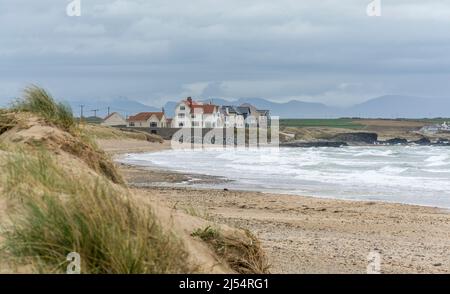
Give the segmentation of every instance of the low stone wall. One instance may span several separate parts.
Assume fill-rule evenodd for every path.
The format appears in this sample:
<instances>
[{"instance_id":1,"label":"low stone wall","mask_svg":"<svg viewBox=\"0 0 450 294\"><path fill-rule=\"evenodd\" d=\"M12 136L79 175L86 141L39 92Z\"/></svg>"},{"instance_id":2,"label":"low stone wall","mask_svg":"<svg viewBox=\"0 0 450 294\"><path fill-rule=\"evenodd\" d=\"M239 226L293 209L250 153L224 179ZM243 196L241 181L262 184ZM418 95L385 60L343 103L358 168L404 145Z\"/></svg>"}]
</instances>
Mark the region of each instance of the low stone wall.
<instances>
[{"instance_id":1,"label":"low stone wall","mask_svg":"<svg viewBox=\"0 0 450 294\"><path fill-rule=\"evenodd\" d=\"M213 130L217 132L223 131L222 136L225 144L229 145L233 145L237 144L237 137L236 133L237 129L235 128L231 129L223 128L203 128L202 129L196 128L189 128L183 130L189 132L192 142L202 143L208 133ZM146 132L152 134L156 134L160 136L166 140L171 140L176 132L184 129L180 128L167 128L133 127L128 127L123 130L134 130L142 132ZM245 141L248 145L250 139L249 138L249 129L245 129ZM270 138L270 132L264 133L267 137L264 144L271 141ZM230 130L234 135L231 137L226 137ZM206 139L207 140L212 140L214 143L215 137ZM198 132L201 130L202 134L200 139ZM259 142L260 138L257 138L257 142Z\"/></svg>"},{"instance_id":2,"label":"low stone wall","mask_svg":"<svg viewBox=\"0 0 450 294\"><path fill-rule=\"evenodd\" d=\"M139 131L147 132L151 134L156 134L162 137L163 139L168 140L172 139L173 135L178 131L182 129L180 128L151 128L133 127L129 127L126 129L131 129ZM212 130L212 128L203 128L202 131L202 136L204 137L208 132ZM192 136L195 129L191 129L192 131Z\"/></svg>"}]
</instances>

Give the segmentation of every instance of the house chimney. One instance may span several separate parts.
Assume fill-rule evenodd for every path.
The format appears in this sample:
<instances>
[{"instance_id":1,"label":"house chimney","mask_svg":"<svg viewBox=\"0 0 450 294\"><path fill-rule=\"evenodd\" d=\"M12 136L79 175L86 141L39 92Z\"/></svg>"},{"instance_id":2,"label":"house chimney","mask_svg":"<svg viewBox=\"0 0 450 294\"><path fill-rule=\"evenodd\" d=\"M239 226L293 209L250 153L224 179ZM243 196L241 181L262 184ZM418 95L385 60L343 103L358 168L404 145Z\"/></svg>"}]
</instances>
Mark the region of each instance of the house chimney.
<instances>
[{"instance_id":1,"label":"house chimney","mask_svg":"<svg viewBox=\"0 0 450 294\"><path fill-rule=\"evenodd\" d=\"M192 98L190 97L188 97L187 100L189 107L193 106L192 105Z\"/></svg>"}]
</instances>

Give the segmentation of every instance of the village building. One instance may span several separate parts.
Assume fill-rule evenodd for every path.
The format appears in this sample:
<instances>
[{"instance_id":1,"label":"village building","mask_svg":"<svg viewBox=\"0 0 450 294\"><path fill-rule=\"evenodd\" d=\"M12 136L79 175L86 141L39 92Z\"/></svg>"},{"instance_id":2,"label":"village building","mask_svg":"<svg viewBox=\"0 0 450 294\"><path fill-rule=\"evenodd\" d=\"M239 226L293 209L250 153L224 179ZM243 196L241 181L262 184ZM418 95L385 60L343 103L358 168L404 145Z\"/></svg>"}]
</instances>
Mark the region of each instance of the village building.
<instances>
[{"instance_id":1,"label":"village building","mask_svg":"<svg viewBox=\"0 0 450 294\"><path fill-rule=\"evenodd\" d=\"M189 127L191 126L190 119L191 110L192 106L196 104L197 103L193 101L191 97L189 97L185 100L183 100L178 103L175 108L175 113L174 117L172 121L172 127L178 128Z\"/></svg>"},{"instance_id":2,"label":"village building","mask_svg":"<svg viewBox=\"0 0 450 294\"><path fill-rule=\"evenodd\" d=\"M231 106L221 106L220 109L220 113L223 118L223 123L224 127L229 128L244 128L245 126L245 121L244 114L237 108L239 107Z\"/></svg>"},{"instance_id":3,"label":"village building","mask_svg":"<svg viewBox=\"0 0 450 294\"><path fill-rule=\"evenodd\" d=\"M113 112L103 119L103 121L101 124L101 125L106 126L125 127L128 125L128 124L124 117L122 117L119 113L115 112Z\"/></svg>"},{"instance_id":4,"label":"village building","mask_svg":"<svg viewBox=\"0 0 450 294\"><path fill-rule=\"evenodd\" d=\"M175 115L172 122L172 127L181 128L212 128L223 127L223 122L219 110L219 106L211 104L205 104L193 101L191 97L188 98L179 102L176 106L175 111Z\"/></svg>"},{"instance_id":5,"label":"village building","mask_svg":"<svg viewBox=\"0 0 450 294\"><path fill-rule=\"evenodd\" d=\"M167 127L167 121L164 112L142 112L130 117L127 120L129 128L130 127L135 127L156 128L163 128Z\"/></svg>"},{"instance_id":6,"label":"village building","mask_svg":"<svg viewBox=\"0 0 450 294\"><path fill-rule=\"evenodd\" d=\"M209 103L196 102L190 96L176 104L174 118L166 118L163 108L163 112L142 112L128 118L126 124L130 127L155 128L235 128L258 127L264 122L269 122L270 114L268 110L260 110L250 104L243 104L240 106L220 106Z\"/></svg>"},{"instance_id":7,"label":"village building","mask_svg":"<svg viewBox=\"0 0 450 294\"><path fill-rule=\"evenodd\" d=\"M246 103L245 103L235 108L243 115L245 122L245 126L248 127L259 127L260 123L264 123L268 125L270 122L270 111L268 110L260 110L256 108L256 107L250 104Z\"/></svg>"}]
</instances>

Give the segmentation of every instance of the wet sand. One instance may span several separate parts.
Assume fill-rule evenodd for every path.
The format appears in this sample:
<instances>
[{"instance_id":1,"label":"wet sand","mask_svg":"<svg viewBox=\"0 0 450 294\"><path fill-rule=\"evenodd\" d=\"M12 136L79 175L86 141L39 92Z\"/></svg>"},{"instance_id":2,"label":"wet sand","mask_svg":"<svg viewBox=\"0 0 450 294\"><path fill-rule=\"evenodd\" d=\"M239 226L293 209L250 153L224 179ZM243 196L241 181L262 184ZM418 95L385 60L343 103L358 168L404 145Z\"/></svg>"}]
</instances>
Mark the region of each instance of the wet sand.
<instances>
[{"instance_id":1,"label":"wet sand","mask_svg":"<svg viewBox=\"0 0 450 294\"><path fill-rule=\"evenodd\" d=\"M368 252L375 251L381 253L381 273L450 273L450 211L437 208L376 202L339 200L316 198L301 196L227 190L227 182L213 177L184 174L152 168L145 168L120 164L120 169L132 189L137 189L152 199L165 203L171 207L218 222L248 229L258 236L270 259L273 273L366 273ZM109 142L98 142L106 151L116 154L131 152L150 152L167 149L169 145L143 142L135 146L128 140L109 140ZM193 179L213 183L219 189L197 189L189 186Z\"/></svg>"}]
</instances>

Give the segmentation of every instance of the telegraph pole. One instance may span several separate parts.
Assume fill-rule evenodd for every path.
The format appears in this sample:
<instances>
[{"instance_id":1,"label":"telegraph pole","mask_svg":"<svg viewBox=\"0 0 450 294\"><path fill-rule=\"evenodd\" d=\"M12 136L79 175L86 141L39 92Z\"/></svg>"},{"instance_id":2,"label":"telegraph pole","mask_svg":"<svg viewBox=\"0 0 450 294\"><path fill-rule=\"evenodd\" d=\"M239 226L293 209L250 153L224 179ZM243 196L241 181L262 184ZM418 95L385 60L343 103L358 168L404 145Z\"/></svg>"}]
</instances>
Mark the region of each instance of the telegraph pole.
<instances>
[{"instance_id":1,"label":"telegraph pole","mask_svg":"<svg viewBox=\"0 0 450 294\"><path fill-rule=\"evenodd\" d=\"M99 111L99 109L95 109L90 111L94 112L94 117L97 117L97 111Z\"/></svg>"},{"instance_id":2,"label":"telegraph pole","mask_svg":"<svg viewBox=\"0 0 450 294\"><path fill-rule=\"evenodd\" d=\"M80 105L80 121L83 117L83 111L84 105Z\"/></svg>"}]
</instances>

